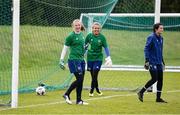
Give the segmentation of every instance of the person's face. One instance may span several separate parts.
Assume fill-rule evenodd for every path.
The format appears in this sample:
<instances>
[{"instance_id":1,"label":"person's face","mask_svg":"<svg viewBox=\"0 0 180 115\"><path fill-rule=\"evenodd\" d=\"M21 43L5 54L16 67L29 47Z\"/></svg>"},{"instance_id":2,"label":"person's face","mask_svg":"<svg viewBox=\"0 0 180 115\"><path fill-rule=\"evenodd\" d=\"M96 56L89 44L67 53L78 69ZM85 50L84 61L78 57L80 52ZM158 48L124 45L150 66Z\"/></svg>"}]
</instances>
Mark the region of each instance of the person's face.
<instances>
[{"instance_id":1,"label":"person's face","mask_svg":"<svg viewBox=\"0 0 180 115\"><path fill-rule=\"evenodd\" d=\"M76 32L80 32L81 30L81 23L78 21L77 21L73 23L73 30Z\"/></svg>"},{"instance_id":2,"label":"person's face","mask_svg":"<svg viewBox=\"0 0 180 115\"><path fill-rule=\"evenodd\" d=\"M93 25L93 26L92 30L94 35L99 35L100 31L100 29L101 29L99 25Z\"/></svg>"},{"instance_id":3,"label":"person's face","mask_svg":"<svg viewBox=\"0 0 180 115\"><path fill-rule=\"evenodd\" d=\"M156 33L159 35L163 33L163 25L160 25L158 29L156 29Z\"/></svg>"}]
</instances>

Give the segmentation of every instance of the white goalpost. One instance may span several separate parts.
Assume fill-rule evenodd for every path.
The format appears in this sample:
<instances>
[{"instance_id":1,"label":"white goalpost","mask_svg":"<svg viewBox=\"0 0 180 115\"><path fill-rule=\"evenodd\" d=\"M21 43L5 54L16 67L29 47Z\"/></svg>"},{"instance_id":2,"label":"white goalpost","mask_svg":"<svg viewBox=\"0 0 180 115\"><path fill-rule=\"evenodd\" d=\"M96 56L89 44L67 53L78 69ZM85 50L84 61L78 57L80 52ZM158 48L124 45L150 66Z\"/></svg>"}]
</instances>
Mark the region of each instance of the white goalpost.
<instances>
[{"instance_id":1,"label":"white goalpost","mask_svg":"<svg viewBox=\"0 0 180 115\"><path fill-rule=\"evenodd\" d=\"M18 107L18 84L19 68L19 31L20 19L19 21L20 15L20 0L13 0L13 50L12 65L12 92L11 107L14 108Z\"/></svg>"},{"instance_id":2,"label":"white goalpost","mask_svg":"<svg viewBox=\"0 0 180 115\"><path fill-rule=\"evenodd\" d=\"M54 79L58 79L64 81L61 83L65 83L63 77L59 77L57 70L60 69L56 67L57 62L56 61L56 53L62 43L62 41L67 34L70 29L70 22L75 18L80 18L84 24L88 32L91 32L91 26L93 22L98 20L105 21L101 24L109 27L110 28L104 29L107 35L119 33L113 30L123 29L120 31L137 29L135 34L139 34L144 28L147 29L147 34L151 29L152 24L160 21L160 17L180 17L180 13L160 13L161 4L161 0L154 0L152 7L153 8L152 13L111 13L111 12L118 0L113 0L109 2L106 0L97 1L99 0L86 0L86 2L78 0L82 2L80 6L74 7L75 4L66 1L66 0L55 1L51 1L33 0L30 4L28 0L22 2L21 11L20 10L20 0L13 0L9 2L12 4L12 13L13 17L8 19L13 23L13 30L12 53L10 52L12 55L12 67L10 64L10 69L12 68L11 79L10 77L11 87L9 84L11 91L9 90L8 94L12 94L10 98L8 96L8 103L11 99L11 108L18 108L18 92L25 92L24 88L29 90L27 91L31 91L38 82L43 80L53 86L57 85L59 89L60 85L58 80L54 84ZM140 61L143 63L143 56L139 58L139 62L135 63L128 57L132 57L130 55L126 56L123 61L119 60L111 67L102 66L102 70L113 70L113 71L105 73L101 73L109 80L110 77L113 83L114 78L111 78L114 70L120 71L148 71L143 68L143 64L141 65ZM140 26L135 26L139 24L135 22L137 21L127 20L130 22L124 22L120 20L114 20L119 16L124 18L129 16L132 17L147 17L141 22L148 20L150 16L150 23L139 23ZM180 72L180 66L166 66L165 72ZM119 88L121 84L117 81L118 83L114 85L107 82L103 87L107 88L112 87ZM133 88L139 85L127 83L127 86L122 84L123 87ZM26 68L30 62L34 62L33 63L32 69ZM124 80L125 82L128 75L122 75ZM156 92L156 85L153 85L153 92ZM134 52L134 57L135 59L139 56ZM20 40L23 45L25 48L20 47ZM31 39L29 44L29 41L22 38L27 38ZM49 46L50 51L46 51L47 46ZM119 52L118 46L114 52ZM175 24L179 29L180 24ZM45 65L49 65L47 67L40 68ZM33 46L29 48L30 42ZM111 21L118 22L116 23L110 23ZM22 52L20 57L19 49ZM120 75L113 75L118 78ZM85 8L84 4L89 4ZM20 34L20 25L21 27L21 32L23 33ZM23 57L22 61L18 58ZM28 54L27 51L33 52ZM115 19L111 20L111 16ZM63 76L64 72L59 76ZM19 80L19 72L21 78ZM127 64L125 59L128 59ZM70 83L69 78L67 83ZM128 44L127 44L127 46L133 46ZM21 19L21 26L20 23L20 17ZM142 40L135 36L137 39ZM110 19L108 21L108 15ZM37 42L38 44L32 44ZM117 56L118 60L120 58ZM21 62L19 64L19 59ZM25 79L28 77L30 79ZM105 24L107 21L107 25ZM132 25L130 24L132 21ZM145 38L144 36L141 38ZM95 3L91 2L94 1Z\"/></svg>"},{"instance_id":3,"label":"white goalpost","mask_svg":"<svg viewBox=\"0 0 180 115\"><path fill-rule=\"evenodd\" d=\"M160 22L160 14L161 4L161 0L156 0L155 3L155 16L154 23ZM156 89L157 85L157 83L158 82L154 83L152 87L153 87L152 90L154 93L157 92L157 87Z\"/></svg>"},{"instance_id":4,"label":"white goalpost","mask_svg":"<svg viewBox=\"0 0 180 115\"><path fill-rule=\"evenodd\" d=\"M155 6L154 13L112 13L108 16L111 17L109 18L111 21L111 18L115 17L115 18L120 17L149 17L153 18L153 22L155 23L160 22L160 18L163 17L163 18L170 17L180 17L180 13L162 13L160 12L161 4L161 0L155 0ZM92 21L97 21L98 17L104 16L107 14L103 13L82 13L80 17L81 21L86 23L87 32L90 32L91 30L91 24L94 22ZM143 66L137 65L113 65L113 66L109 68L110 67L102 66L102 70L108 70L129 71L146 71ZM180 66L166 66L166 68L165 72L180 72ZM147 25L149 26L142 25L141 27L131 26L130 24L124 25L122 24L123 27L132 28L144 29L144 26L146 30L148 28L150 30L152 29L152 25ZM154 93L157 92L156 87L156 83L153 85L153 89L152 89ZM119 25L109 23L108 21L107 24L108 25L118 27ZM180 25L178 24L174 25L171 27L180 27ZM165 27L168 28L172 26L170 25ZM84 21L85 19L89 21ZM118 22L117 19L116 21Z\"/></svg>"}]
</instances>

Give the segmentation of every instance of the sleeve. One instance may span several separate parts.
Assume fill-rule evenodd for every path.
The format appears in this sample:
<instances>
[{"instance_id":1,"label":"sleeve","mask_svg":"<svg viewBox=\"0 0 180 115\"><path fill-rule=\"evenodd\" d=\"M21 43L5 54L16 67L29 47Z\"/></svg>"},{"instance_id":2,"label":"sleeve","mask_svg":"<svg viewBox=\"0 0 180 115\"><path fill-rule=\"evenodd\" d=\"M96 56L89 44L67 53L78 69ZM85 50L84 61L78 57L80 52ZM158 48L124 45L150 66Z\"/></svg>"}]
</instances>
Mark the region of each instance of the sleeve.
<instances>
[{"instance_id":1,"label":"sleeve","mask_svg":"<svg viewBox=\"0 0 180 115\"><path fill-rule=\"evenodd\" d=\"M110 56L110 52L108 47L105 47L104 49L106 56L106 57Z\"/></svg>"},{"instance_id":2,"label":"sleeve","mask_svg":"<svg viewBox=\"0 0 180 115\"><path fill-rule=\"evenodd\" d=\"M64 46L61 53L60 60L64 60L64 58L66 54L69 47L65 45Z\"/></svg>"},{"instance_id":3,"label":"sleeve","mask_svg":"<svg viewBox=\"0 0 180 115\"><path fill-rule=\"evenodd\" d=\"M163 56L163 41L164 43L163 38L162 36L162 62L164 66L165 64L165 62Z\"/></svg>"},{"instance_id":4,"label":"sleeve","mask_svg":"<svg viewBox=\"0 0 180 115\"><path fill-rule=\"evenodd\" d=\"M89 41L90 35L89 33L86 37L85 42L85 50L87 50L89 45Z\"/></svg>"},{"instance_id":5,"label":"sleeve","mask_svg":"<svg viewBox=\"0 0 180 115\"><path fill-rule=\"evenodd\" d=\"M108 47L106 39L106 37L102 35L103 40L103 44L102 44L104 48L107 48Z\"/></svg>"},{"instance_id":6,"label":"sleeve","mask_svg":"<svg viewBox=\"0 0 180 115\"><path fill-rule=\"evenodd\" d=\"M110 54L109 50L105 36L103 36L103 45L106 56L106 57L110 56Z\"/></svg>"},{"instance_id":7,"label":"sleeve","mask_svg":"<svg viewBox=\"0 0 180 115\"><path fill-rule=\"evenodd\" d=\"M72 35L71 33L70 35L66 37L65 42L66 47L67 46L71 46L73 36Z\"/></svg>"},{"instance_id":8,"label":"sleeve","mask_svg":"<svg viewBox=\"0 0 180 115\"><path fill-rule=\"evenodd\" d=\"M144 50L145 60L148 61L149 61L149 59L150 51L149 53L152 43L152 41L153 37L151 36L150 35L147 39Z\"/></svg>"},{"instance_id":9,"label":"sleeve","mask_svg":"<svg viewBox=\"0 0 180 115\"><path fill-rule=\"evenodd\" d=\"M89 42L89 38L90 34L89 33L86 37L85 42L85 44L88 44Z\"/></svg>"}]
</instances>

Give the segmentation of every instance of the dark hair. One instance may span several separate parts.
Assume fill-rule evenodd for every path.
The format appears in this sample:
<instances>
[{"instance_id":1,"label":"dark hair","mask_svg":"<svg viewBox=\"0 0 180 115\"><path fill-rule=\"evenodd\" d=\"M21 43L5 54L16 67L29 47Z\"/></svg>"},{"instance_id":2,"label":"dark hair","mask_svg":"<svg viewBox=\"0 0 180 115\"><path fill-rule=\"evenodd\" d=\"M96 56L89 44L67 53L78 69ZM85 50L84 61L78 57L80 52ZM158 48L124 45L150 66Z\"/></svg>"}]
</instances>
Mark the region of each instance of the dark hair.
<instances>
[{"instance_id":1,"label":"dark hair","mask_svg":"<svg viewBox=\"0 0 180 115\"><path fill-rule=\"evenodd\" d=\"M156 29L160 28L158 27L164 24L159 23L155 23L153 26L153 32L156 32Z\"/></svg>"}]
</instances>

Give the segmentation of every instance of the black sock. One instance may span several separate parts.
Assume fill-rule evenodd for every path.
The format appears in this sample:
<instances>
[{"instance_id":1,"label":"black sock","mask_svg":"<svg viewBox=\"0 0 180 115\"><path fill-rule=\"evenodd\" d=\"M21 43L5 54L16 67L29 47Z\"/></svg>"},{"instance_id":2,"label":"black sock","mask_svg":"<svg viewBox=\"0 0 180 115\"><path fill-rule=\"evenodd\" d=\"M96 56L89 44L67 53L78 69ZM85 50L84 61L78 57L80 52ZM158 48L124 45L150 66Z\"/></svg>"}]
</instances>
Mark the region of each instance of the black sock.
<instances>
[{"instance_id":1,"label":"black sock","mask_svg":"<svg viewBox=\"0 0 180 115\"><path fill-rule=\"evenodd\" d=\"M70 87L68 89L65 94L66 95L68 95L69 96L73 89L74 90L77 86L77 80L76 80L72 83L71 83Z\"/></svg>"},{"instance_id":2,"label":"black sock","mask_svg":"<svg viewBox=\"0 0 180 115\"><path fill-rule=\"evenodd\" d=\"M161 92L157 92L157 94L156 99L160 99L161 95Z\"/></svg>"},{"instance_id":3,"label":"black sock","mask_svg":"<svg viewBox=\"0 0 180 115\"><path fill-rule=\"evenodd\" d=\"M140 90L140 94L141 92L143 94L146 90L146 88L144 87Z\"/></svg>"}]
</instances>

